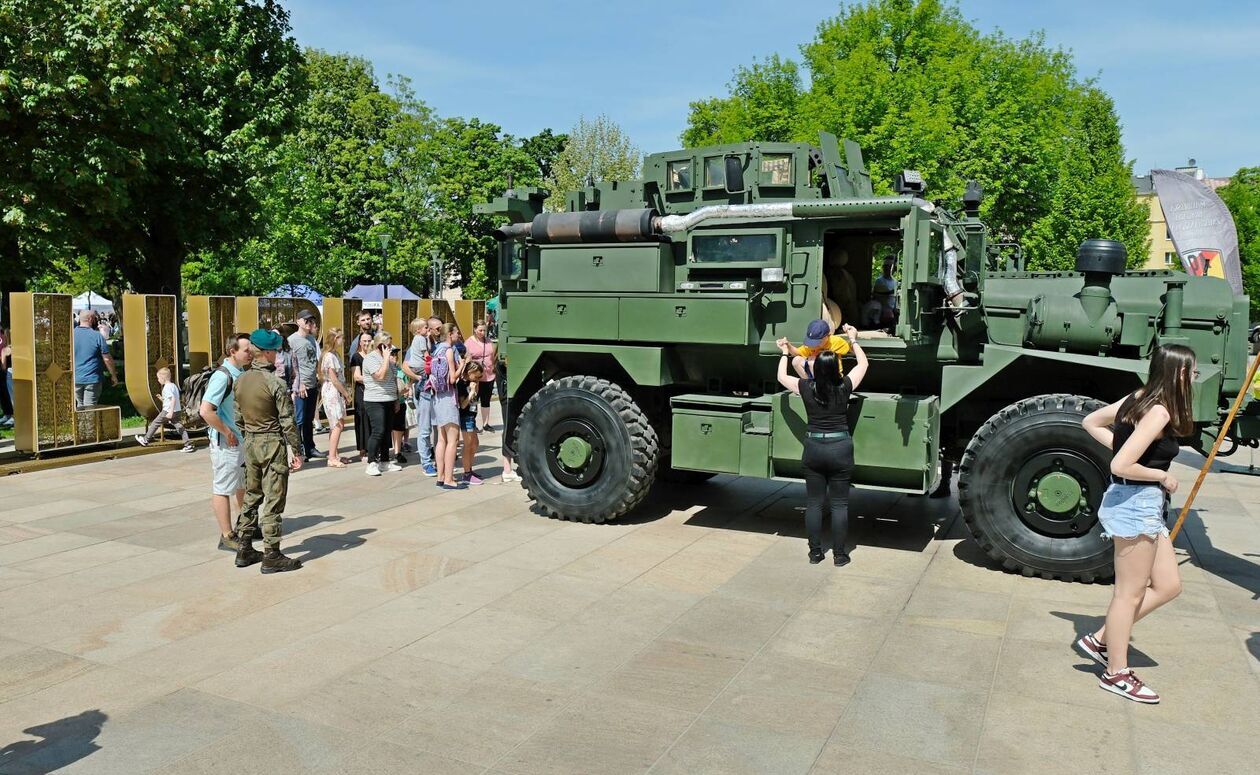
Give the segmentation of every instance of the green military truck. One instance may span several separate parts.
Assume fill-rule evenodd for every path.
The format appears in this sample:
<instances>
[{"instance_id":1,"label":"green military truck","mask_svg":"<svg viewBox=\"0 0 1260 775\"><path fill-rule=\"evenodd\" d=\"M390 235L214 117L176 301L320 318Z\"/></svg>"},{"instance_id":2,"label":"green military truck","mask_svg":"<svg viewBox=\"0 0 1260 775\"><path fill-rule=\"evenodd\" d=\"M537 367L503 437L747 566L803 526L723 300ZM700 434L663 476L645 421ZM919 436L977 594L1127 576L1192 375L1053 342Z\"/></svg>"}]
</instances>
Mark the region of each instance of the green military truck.
<instances>
[{"instance_id":1,"label":"green military truck","mask_svg":"<svg viewBox=\"0 0 1260 775\"><path fill-rule=\"evenodd\" d=\"M823 133L819 145L752 142L647 155L641 179L594 183L567 195L567 212L543 213L544 190L518 187L479 209L508 218L500 229L501 349L506 358L511 411L505 432L513 434L527 491L543 515L589 522L616 520L637 506L656 479L701 480L717 473L794 480L802 477L803 405L776 384L777 338L799 342L808 323L826 313L849 321L872 299L885 259L895 261L895 323L859 333L871 367L851 412L858 486L923 495L939 482L942 461L959 464L959 503L972 534L987 553L1013 571L1087 581L1111 576L1111 547L1101 536L1095 512L1108 480L1109 455L1079 427L1085 414L1141 384L1152 348L1164 343L1186 343L1199 354L1195 404L1198 435L1182 441L1196 450L1209 446L1248 366L1248 304L1223 281L1168 271L1126 271L1123 245L1098 239L1082 245L1075 272L1029 272L1016 245L996 243L978 215L983 191L971 184L958 204L933 204L913 171L898 177L895 196L875 196L858 145ZM1260 402L1249 404L1233 427L1226 451L1260 439Z\"/></svg>"}]
</instances>

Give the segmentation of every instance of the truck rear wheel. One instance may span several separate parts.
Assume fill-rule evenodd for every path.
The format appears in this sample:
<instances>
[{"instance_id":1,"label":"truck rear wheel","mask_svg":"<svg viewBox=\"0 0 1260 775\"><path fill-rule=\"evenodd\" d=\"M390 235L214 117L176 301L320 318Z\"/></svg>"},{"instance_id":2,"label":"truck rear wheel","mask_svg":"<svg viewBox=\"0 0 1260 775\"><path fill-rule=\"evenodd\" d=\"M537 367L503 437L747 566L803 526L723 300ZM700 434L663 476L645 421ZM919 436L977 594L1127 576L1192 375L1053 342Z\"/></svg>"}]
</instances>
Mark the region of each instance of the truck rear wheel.
<instances>
[{"instance_id":1,"label":"truck rear wheel","mask_svg":"<svg viewBox=\"0 0 1260 775\"><path fill-rule=\"evenodd\" d=\"M1025 575L1085 581L1105 580L1113 575L1111 544L1102 538L1096 512L1108 482L1109 457L1081 426L1085 416L1105 404L1083 396L1056 394L1023 399L995 414L974 434L962 457L959 481L959 503L968 528L985 552L1009 570L1017 570Z\"/></svg>"},{"instance_id":2,"label":"truck rear wheel","mask_svg":"<svg viewBox=\"0 0 1260 775\"><path fill-rule=\"evenodd\" d=\"M565 520L600 523L617 519L633 509L647 495L657 471L659 452L658 438L645 413L621 387L609 381L591 376L569 376L547 383L527 401L520 414L517 444L525 490L543 514Z\"/></svg>"}]
</instances>

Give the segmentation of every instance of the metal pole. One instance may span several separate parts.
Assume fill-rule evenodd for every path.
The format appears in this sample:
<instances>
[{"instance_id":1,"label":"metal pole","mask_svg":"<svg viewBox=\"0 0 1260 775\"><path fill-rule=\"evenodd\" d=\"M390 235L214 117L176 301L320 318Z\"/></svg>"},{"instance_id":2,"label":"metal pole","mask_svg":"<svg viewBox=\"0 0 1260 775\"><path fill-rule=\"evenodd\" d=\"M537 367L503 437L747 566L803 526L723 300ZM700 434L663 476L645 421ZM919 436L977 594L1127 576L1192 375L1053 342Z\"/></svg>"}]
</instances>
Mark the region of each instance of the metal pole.
<instances>
[{"instance_id":1,"label":"metal pole","mask_svg":"<svg viewBox=\"0 0 1260 775\"><path fill-rule=\"evenodd\" d=\"M387 244L382 244L383 260L383 300L388 298L388 282L389 278L388 273Z\"/></svg>"}]
</instances>

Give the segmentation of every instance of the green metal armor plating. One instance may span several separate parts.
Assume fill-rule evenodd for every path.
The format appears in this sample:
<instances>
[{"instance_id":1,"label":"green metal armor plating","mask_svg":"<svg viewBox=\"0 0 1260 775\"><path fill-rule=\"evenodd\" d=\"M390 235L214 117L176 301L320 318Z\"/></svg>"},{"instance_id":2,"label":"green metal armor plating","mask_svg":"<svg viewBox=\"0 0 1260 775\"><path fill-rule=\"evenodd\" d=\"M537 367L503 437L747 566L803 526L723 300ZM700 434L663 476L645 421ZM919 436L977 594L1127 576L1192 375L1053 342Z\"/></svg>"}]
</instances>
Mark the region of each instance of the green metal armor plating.
<instances>
[{"instance_id":1,"label":"green metal armor plating","mask_svg":"<svg viewBox=\"0 0 1260 775\"><path fill-rule=\"evenodd\" d=\"M1109 455L1079 427L1085 413L1140 386L1153 348L1166 342L1188 344L1200 357L1194 405L1199 434L1182 442L1199 450L1212 441L1225 409L1245 376L1249 304L1221 280L1165 271L1126 272L1123 246L1100 239L1083 244L1073 272L1026 272L1017 246L993 243L978 216L981 192L971 185L957 213L923 199L923 184L912 172L898 179L899 196L875 197L858 145L823 133L820 144L755 143L690 149L647 156L642 179L602 182L569 194L567 213L542 213L545 191L518 187L478 210L508 217L500 230L500 350L508 361L509 433L513 434L527 490L543 514L593 523L616 519L637 506L655 479L700 480L716 474L799 479L805 417L800 399L781 390L775 379L778 337L799 342L808 322L828 314L850 320L875 301L883 262L894 261L896 319L859 335L872 365L851 411L857 486L923 494L938 483L941 459L959 464L960 507L976 539L992 557L1021 572L1088 581L1110 576L1111 552L1094 514L1108 479ZM1251 402L1231 431L1232 445L1255 445L1260 435L1260 402Z\"/></svg>"}]
</instances>

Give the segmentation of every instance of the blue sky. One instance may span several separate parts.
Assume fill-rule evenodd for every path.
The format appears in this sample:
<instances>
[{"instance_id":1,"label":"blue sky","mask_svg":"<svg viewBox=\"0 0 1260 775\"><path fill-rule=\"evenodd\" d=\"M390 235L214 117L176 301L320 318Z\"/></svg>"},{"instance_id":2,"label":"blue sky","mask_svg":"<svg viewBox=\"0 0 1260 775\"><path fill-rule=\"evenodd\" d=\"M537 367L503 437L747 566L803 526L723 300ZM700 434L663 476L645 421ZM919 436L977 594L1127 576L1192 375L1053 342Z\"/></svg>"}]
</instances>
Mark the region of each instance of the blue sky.
<instances>
[{"instance_id":1,"label":"blue sky","mask_svg":"<svg viewBox=\"0 0 1260 775\"><path fill-rule=\"evenodd\" d=\"M564 0L449 2L426 0L285 0L300 44L361 55L373 61L380 77L393 72L411 77L418 94L441 115L475 116L498 124L515 135L530 135L546 127L565 132L579 117L604 113L622 126L645 153L677 148L690 100L723 94L734 67L773 53L798 58L799 46L812 38L818 22L837 13L837 0L642 0L610 2ZM1210 176L1231 175L1239 166L1260 166L1260 4L1251 0L1092 0L962 0L962 13L986 31L997 28L1016 38L1043 29L1049 44L1073 50L1080 74L1094 77L1117 102L1128 157L1135 160L1135 172L1180 165L1193 156Z\"/></svg>"}]
</instances>

